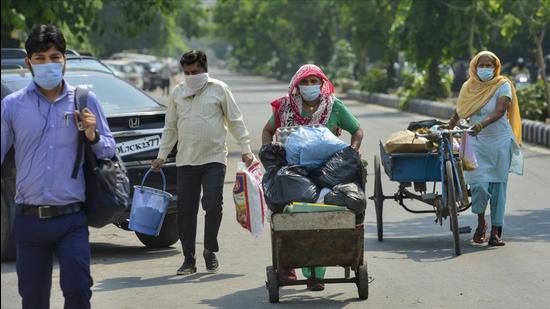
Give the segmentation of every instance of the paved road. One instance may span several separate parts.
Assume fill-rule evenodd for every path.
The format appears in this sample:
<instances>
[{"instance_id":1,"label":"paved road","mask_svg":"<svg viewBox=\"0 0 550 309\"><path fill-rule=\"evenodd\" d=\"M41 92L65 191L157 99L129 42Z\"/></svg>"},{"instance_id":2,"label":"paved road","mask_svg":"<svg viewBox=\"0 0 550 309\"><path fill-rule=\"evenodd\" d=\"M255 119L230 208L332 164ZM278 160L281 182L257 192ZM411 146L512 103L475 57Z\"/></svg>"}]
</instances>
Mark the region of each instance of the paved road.
<instances>
[{"instance_id":1,"label":"paved road","mask_svg":"<svg viewBox=\"0 0 550 309\"><path fill-rule=\"evenodd\" d=\"M377 242L375 232L375 218L371 202L368 206L366 220L365 257L374 280L370 286L370 298L366 301L358 301L355 285L349 284L328 285L324 292L308 292L302 287L282 288L281 303L284 307L319 308L481 308L547 308L550 301L550 262L550 212L548 198L550 183L550 150L524 146L526 177L511 176L507 214L504 235L507 245L502 248L491 248L470 244L471 233L460 236L464 254L458 257L453 256L451 235L446 224L442 227L434 224L432 215L414 215L406 212L391 201L386 202L385 217L385 241ZM180 246L161 250L145 250L133 234L113 227L91 230L94 286L92 303L95 308L271 308L264 285L266 265L270 264L270 245L267 227L264 236L254 238L241 229L235 221L231 190L238 150L235 142L230 140L231 155L225 187L225 215L220 232L221 250L219 256L222 268L218 274L205 274L202 258L198 260L199 273L186 277L173 276L182 262ZM240 76L221 71L212 71L212 76L224 80L231 86L244 114L253 138L253 148L257 150L260 145L261 129L270 112L268 102L286 91L286 84L258 77ZM386 138L390 133L405 128L410 121L425 117L347 100L346 103L360 120L366 134L362 149L363 155L371 161L374 153L378 151L378 140ZM1 266L1 308L17 308L20 302L17 290L14 264L6 263ZM52 308L61 308L63 302L59 285L59 274L56 266L52 294ZM460 224L475 227L475 218L468 212L459 216ZM393 194L397 187L384 177L384 194ZM199 217L199 240L201 240L204 220ZM373 176L369 176L368 193L372 194ZM330 269L328 275L341 275L340 269ZM412 207L424 205L412 202ZM197 252L203 250L199 242Z\"/></svg>"}]
</instances>

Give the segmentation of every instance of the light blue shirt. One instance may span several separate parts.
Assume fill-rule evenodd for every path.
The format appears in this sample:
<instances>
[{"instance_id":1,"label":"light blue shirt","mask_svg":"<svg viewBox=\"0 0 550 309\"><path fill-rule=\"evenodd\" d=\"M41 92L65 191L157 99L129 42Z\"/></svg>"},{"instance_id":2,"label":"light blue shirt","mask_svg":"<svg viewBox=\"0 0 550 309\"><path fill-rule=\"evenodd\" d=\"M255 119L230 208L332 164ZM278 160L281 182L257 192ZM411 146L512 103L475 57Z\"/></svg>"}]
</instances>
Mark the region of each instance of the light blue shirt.
<instances>
[{"instance_id":1,"label":"light blue shirt","mask_svg":"<svg viewBox=\"0 0 550 309\"><path fill-rule=\"evenodd\" d=\"M1 101L1 159L3 164L7 152L13 146L15 151L16 177L16 203L35 205L63 205L85 201L85 182L81 165L77 179L71 178L72 171L76 158L78 131L73 117L74 107L74 88L64 81L63 93L52 103L40 92L36 84L32 82L26 87L7 96ZM100 134L100 141L91 147L98 158L109 158L115 155L116 145L107 123L104 113L94 93L90 92L88 97L87 106L96 117L96 127Z\"/></svg>"},{"instance_id":2,"label":"light blue shirt","mask_svg":"<svg viewBox=\"0 0 550 309\"><path fill-rule=\"evenodd\" d=\"M512 143L514 143L514 136L507 116L506 114L486 127L482 129L478 135L470 138L470 145L474 148L474 152L478 163L478 168L472 171L465 171L465 179L467 183L501 183L507 181L512 156L511 151ZM511 98L512 95L510 83L506 82L498 88L493 96L482 109L471 117L470 124L479 123L495 112L498 98L505 96Z\"/></svg>"}]
</instances>

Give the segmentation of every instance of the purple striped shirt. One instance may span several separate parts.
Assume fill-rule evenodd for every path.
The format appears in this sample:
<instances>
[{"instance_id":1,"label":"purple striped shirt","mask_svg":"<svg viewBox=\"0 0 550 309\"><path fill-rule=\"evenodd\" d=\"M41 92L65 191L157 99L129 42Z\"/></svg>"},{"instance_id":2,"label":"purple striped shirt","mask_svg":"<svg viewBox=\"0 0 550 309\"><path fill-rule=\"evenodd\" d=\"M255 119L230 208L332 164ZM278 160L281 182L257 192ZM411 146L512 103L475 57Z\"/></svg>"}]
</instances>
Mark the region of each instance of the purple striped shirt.
<instances>
[{"instance_id":1,"label":"purple striped shirt","mask_svg":"<svg viewBox=\"0 0 550 309\"><path fill-rule=\"evenodd\" d=\"M3 164L7 152L13 145L15 152L15 159L17 172L16 179L16 203L35 205L62 205L78 202L83 202L85 198L85 181L83 175L82 166L76 179L71 178L72 170L76 157L78 133L73 116L74 108L74 88L64 81L63 93L52 103L41 93L34 82L4 98L1 103L1 159ZM91 147L98 158L111 158L115 153L116 145L107 123L105 115L95 94L90 92L88 97L87 106L96 117L96 127L100 134L100 141Z\"/></svg>"}]
</instances>

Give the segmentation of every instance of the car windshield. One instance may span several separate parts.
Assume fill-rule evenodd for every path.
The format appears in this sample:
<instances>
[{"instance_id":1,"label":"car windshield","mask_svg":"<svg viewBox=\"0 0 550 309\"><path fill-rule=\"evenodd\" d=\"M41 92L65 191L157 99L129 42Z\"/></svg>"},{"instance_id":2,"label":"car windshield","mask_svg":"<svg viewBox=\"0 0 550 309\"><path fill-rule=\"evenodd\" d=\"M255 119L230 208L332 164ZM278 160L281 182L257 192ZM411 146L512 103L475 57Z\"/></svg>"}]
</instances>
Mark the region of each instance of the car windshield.
<instances>
[{"instance_id":1,"label":"car windshield","mask_svg":"<svg viewBox=\"0 0 550 309\"><path fill-rule=\"evenodd\" d=\"M157 108L161 105L135 87L112 75L93 75L79 76L69 75L64 77L72 87L80 86L87 88L95 93L103 108L107 114L116 113L129 112L133 110L139 110ZM4 81L13 92L27 86L30 80L26 79L16 79L18 80Z\"/></svg>"},{"instance_id":2,"label":"car windshield","mask_svg":"<svg viewBox=\"0 0 550 309\"><path fill-rule=\"evenodd\" d=\"M111 70L106 66L100 62L94 59L69 58L68 60L67 58L67 68L70 69L87 69L96 70L108 73L113 74L112 70Z\"/></svg>"}]
</instances>

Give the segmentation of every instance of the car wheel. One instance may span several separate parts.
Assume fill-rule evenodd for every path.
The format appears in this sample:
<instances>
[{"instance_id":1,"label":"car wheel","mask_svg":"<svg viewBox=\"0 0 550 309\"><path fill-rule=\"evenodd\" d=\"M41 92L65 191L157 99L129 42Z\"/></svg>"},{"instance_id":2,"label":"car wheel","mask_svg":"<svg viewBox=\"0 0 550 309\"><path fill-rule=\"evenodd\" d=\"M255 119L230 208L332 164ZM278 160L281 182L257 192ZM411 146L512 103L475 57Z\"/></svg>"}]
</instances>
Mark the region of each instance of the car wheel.
<instances>
[{"instance_id":1,"label":"car wheel","mask_svg":"<svg viewBox=\"0 0 550 309\"><path fill-rule=\"evenodd\" d=\"M172 245L177 242L178 238L177 214L167 214L164 220L163 225L158 236L153 236L140 233L136 231L136 235L141 242L147 247L152 248L163 248L168 247Z\"/></svg>"}]
</instances>

